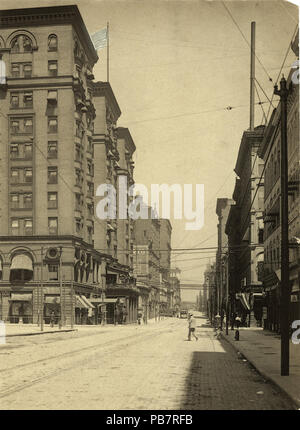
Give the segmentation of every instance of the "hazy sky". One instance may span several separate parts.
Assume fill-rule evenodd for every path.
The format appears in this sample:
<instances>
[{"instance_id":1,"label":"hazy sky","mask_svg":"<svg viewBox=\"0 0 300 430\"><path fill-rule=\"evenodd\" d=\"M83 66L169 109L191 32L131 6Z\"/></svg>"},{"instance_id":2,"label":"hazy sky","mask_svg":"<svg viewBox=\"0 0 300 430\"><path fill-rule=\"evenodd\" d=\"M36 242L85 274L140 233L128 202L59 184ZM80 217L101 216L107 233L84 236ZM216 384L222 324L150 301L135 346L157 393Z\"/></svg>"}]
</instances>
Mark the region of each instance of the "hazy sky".
<instances>
[{"instance_id":1,"label":"hazy sky","mask_svg":"<svg viewBox=\"0 0 300 430\"><path fill-rule=\"evenodd\" d=\"M217 1L183 0L179 1L155 0L124 1L109 0L49 1L1 0L1 9L27 7L72 4L78 5L88 30L92 33L105 27L108 20L110 25L110 82L122 112L119 125L129 128L137 147L136 156L135 181L150 187L150 183L185 184L205 184L205 226L199 231L189 232L184 229L185 221L172 220L173 230L172 246L176 248L215 247L217 242L217 220L215 209L217 197L232 197L235 175L233 171L242 134L249 126L249 86L250 52L249 47L222 3ZM275 82L298 21L298 9L285 1L230 1L225 3L246 39L250 41L250 21L256 21L256 54L266 70L256 60L256 77L269 98L273 91L273 84L268 79L267 72ZM177 257L177 265L182 271L180 279L203 283L203 272L209 256L213 262L215 251L209 253L183 254ZM94 70L96 80L106 80L106 48L98 52L100 60ZM282 70L287 74L291 65L296 59L291 51ZM263 123L261 106L256 105L255 126ZM268 100L259 88L259 95L263 101ZM264 109L268 112L268 104L264 104ZM227 110L228 105L235 109Z\"/></svg>"}]
</instances>

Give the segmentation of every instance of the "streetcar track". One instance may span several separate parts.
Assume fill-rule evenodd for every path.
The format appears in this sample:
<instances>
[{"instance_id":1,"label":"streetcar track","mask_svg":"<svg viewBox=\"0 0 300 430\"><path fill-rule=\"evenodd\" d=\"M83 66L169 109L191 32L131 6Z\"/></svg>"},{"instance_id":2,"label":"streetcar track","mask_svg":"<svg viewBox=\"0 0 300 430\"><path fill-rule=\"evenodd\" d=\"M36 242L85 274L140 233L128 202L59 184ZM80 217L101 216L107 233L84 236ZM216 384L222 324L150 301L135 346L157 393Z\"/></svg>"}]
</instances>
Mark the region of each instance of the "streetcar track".
<instances>
[{"instance_id":1,"label":"streetcar track","mask_svg":"<svg viewBox=\"0 0 300 430\"><path fill-rule=\"evenodd\" d=\"M9 369L11 370L23 368L43 362L47 362L49 359L52 360L59 357L66 357L70 355L89 350L101 346L112 346L111 352L120 350L120 347L133 346L141 341L145 341L152 337L160 335L169 331L171 329L167 328L157 332L148 334L143 333L136 335L136 334L129 337L125 337L120 339L114 340L114 345L111 345L112 340L101 344L98 344L64 353L57 356L48 357L47 359L37 360L34 362L22 364ZM51 378L80 366L82 362L82 359L67 367L58 369L51 371L46 374L33 379L27 382L22 382L22 384L16 384L6 389L0 391L0 398L6 397L14 393L19 392L36 384L44 380ZM106 354L108 350L100 352L101 353L97 352L99 358L100 357ZM128 342L128 339L132 339L133 337L136 341ZM4 373L4 368L0 371Z\"/></svg>"}]
</instances>

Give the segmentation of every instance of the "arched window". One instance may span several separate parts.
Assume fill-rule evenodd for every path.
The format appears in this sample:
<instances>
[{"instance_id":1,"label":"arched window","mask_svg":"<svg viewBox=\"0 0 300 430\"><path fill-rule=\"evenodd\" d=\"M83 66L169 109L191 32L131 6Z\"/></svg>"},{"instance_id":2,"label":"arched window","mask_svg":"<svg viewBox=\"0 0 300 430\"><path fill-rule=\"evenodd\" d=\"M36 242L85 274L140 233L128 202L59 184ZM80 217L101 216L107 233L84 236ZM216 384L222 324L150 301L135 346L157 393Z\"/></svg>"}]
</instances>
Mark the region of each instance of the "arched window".
<instances>
[{"instance_id":1,"label":"arched window","mask_svg":"<svg viewBox=\"0 0 300 430\"><path fill-rule=\"evenodd\" d=\"M23 35L18 35L12 39L11 44L11 52L13 53L17 53L32 52L32 43L31 39L27 36Z\"/></svg>"},{"instance_id":2,"label":"arched window","mask_svg":"<svg viewBox=\"0 0 300 430\"><path fill-rule=\"evenodd\" d=\"M56 35L52 34L50 36L49 34L48 41L48 51L57 51L58 45L58 40Z\"/></svg>"}]
</instances>

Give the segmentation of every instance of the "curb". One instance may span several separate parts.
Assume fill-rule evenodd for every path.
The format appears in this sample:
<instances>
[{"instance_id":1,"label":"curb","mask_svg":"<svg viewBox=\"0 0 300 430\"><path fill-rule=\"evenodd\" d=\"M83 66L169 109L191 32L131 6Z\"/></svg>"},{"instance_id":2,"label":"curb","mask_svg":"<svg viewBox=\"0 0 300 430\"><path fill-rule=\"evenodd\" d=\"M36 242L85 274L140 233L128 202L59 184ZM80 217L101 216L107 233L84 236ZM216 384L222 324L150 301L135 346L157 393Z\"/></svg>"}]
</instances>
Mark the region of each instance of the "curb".
<instances>
[{"instance_id":1,"label":"curb","mask_svg":"<svg viewBox=\"0 0 300 430\"><path fill-rule=\"evenodd\" d=\"M277 389L286 395L297 410L299 410L300 406L300 402L292 396L291 395L288 391L278 384L278 382L268 375L263 371L259 369L255 363L251 360L241 351L239 349L234 343L230 342L228 338L222 333L221 332L221 337L228 343L237 351L245 357L250 364L266 381L270 382L274 385L275 385Z\"/></svg>"},{"instance_id":2,"label":"curb","mask_svg":"<svg viewBox=\"0 0 300 430\"><path fill-rule=\"evenodd\" d=\"M48 331L35 332L25 333L7 334L6 333L5 337L9 337L26 336L30 336L48 334L65 332L69 332L78 331L78 329L60 329L62 330Z\"/></svg>"}]
</instances>

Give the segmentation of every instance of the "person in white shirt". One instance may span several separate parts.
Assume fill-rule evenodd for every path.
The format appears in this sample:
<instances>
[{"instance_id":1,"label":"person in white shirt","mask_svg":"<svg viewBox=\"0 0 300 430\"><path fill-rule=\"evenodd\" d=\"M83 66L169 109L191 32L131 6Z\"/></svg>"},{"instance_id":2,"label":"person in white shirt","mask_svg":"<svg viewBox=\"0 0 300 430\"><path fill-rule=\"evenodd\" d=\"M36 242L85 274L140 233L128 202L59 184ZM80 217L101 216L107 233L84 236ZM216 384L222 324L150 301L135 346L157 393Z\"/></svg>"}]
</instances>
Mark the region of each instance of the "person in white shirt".
<instances>
[{"instance_id":1,"label":"person in white shirt","mask_svg":"<svg viewBox=\"0 0 300 430\"><path fill-rule=\"evenodd\" d=\"M198 338L195 334L196 326L196 320L193 315L194 314L190 314L190 317L188 322L189 326L188 340L191 341L191 334L196 340L197 342Z\"/></svg>"}]
</instances>

